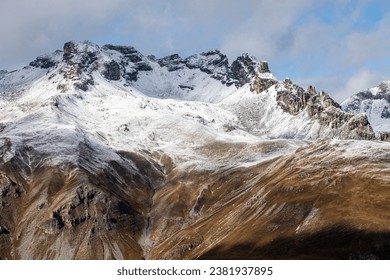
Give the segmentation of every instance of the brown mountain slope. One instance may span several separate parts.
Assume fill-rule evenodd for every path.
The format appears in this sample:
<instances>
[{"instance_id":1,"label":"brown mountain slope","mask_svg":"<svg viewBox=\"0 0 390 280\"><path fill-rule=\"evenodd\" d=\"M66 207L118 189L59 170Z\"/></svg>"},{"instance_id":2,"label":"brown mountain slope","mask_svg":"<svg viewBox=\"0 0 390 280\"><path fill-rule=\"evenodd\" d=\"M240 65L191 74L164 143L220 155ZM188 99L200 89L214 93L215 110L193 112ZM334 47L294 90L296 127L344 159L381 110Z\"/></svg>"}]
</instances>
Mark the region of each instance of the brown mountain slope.
<instances>
[{"instance_id":1,"label":"brown mountain slope","mask_svg":"<svg viewBox=\"0 0 390 280\"><path fill-rule=\"evenodd\" d=\"M95 168L96 173L90 171L91 163L80 162L79 166L68 165L48 167L40 167L28 171L21 163L21 159L16 157L10 162L2 166L0 192L1 196L0 225L8 231L0 235L0 258L15 259L140 259L144 256L142 249L137 242L145 225L145 217L150 205L150 199L153 194L153 185L161 178L160 171L141 156L132 154L122 153L123 162L109 162L105 169ZM139 169L148 170L141 175L134 171L134 167L126 163L131 160ZM25 176L20 175L31 172Z\"/></svg>"},{"instance_id":2,"label":"brown mountain slope","mask_svg":"<svg viewBox=\"0 0 390 280\"><path fill-rule=\"evenodd\" d=\"M1 166L0 195L0 255L2 259L246 259L303 259L390 258L390 148L387 143L364 141L321 141L298 148L295 152L269 159L254 165L223 166L214 170L204 169L201 164L184 167L176 164L168 156L127 153L119 153L124 161L110 162L105 170L94 173L89 170L93 163L80 161L80 166L39 166L28 171L17 158ZM209 146L199 147L199 154L207 154L210 160L232 158L243 153L246 145L229 147L218 144L219 150ZM252 151L265 154L281 148L283 141L265 142ZM131 160L137 168L125 163Z\"/></svg>"},{"instance_id":3,"label":"brown mountain slope","mask_svg":"<svg viewBox=\"0 0 390 280\"><path fill-rule=\"evenodd\" d=\"M390 148L382 149L374 148L366 141L362 147L352 148L353 142L320 142L300 149L294 153L247 168L226 169L215 172L206 172L188 171L175 175L156 195L152 215L156 225L152 233L152 239L158 240L148 256L152 258L169 258L180 259L184 258L239 259L311 259L368 258L373 257L389 259L390 237L389 233L390 219ZM354 154L351 150L360 154Z\"/></svg>"}]
</instances>

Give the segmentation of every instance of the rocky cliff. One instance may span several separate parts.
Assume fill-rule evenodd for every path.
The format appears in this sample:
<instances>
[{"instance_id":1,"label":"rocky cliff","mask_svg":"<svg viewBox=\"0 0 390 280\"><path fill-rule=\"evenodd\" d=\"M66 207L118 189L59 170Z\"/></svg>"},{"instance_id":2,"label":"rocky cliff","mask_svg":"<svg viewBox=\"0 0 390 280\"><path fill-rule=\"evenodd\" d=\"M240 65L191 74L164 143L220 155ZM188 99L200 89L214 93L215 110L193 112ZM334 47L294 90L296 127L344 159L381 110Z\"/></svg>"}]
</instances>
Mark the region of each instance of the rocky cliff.
<instances>
[{"instance_id":1,"label":"rocky cliff","mask_svg":"<svg viewBox=\"0 0 390 280\"><path fill-rule=\"evenodd\" d=\"M390 82L386 81L375 87L359 92L353 96L349 98L342 103L342 107L344 111L350 112L354 114L362 114L366 115L368 120L372 126L377 136L381 139L388 139L387 135L390 131Z\"/></svg>"},{"instance_id":2,"label":"rocky cliff","mask_svg":"<svg viewBox=\"0 0 390 280\"><path fill-rule=\"evenodd\" d=\"M306 90L289 80L279 81L272 74L267 64L245 54L230 63L226 56L216 49L185 58L175 55L159 58L144 55L132 47L107 45L98 46L89 42L67 42L62 50L39 57L21 70L0 73L0 259L199 259L230 258L235 259L274 258L278 259L389 258L388 206L389 194L386 190L390 176L388 143L376 139L366 116L346 112L324 92L317 92L312 86Z\"/></svg>"}]
</instances>

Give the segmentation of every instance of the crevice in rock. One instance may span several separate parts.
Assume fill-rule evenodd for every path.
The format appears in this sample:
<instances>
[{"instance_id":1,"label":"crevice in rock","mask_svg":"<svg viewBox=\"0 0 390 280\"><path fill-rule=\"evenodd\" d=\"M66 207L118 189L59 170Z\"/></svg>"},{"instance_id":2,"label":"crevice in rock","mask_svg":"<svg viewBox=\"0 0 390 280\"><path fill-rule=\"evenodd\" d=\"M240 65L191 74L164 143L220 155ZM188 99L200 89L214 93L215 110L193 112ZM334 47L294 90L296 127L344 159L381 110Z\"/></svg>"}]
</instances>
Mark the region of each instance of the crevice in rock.
<instances>
[{"instance_id":1,"label":"crevice in rock","mask_svg":"<svg viewBox=\"0 0 390 280\"><path fill-rule=\"evenodd\" d=\"M150 199L148 207L148 210L146 214L145 223L144 227L143 232L139 240L139 244L143 250L144 254L144 256L143 254L144 259L148 259L149 254L154 245L153 239L152 241L150 237L151 236L152 222L151 212L152 212L155 193L156 193L156 189L152 187L152 193L149 199Z\"/></svg>"}]
</instances>

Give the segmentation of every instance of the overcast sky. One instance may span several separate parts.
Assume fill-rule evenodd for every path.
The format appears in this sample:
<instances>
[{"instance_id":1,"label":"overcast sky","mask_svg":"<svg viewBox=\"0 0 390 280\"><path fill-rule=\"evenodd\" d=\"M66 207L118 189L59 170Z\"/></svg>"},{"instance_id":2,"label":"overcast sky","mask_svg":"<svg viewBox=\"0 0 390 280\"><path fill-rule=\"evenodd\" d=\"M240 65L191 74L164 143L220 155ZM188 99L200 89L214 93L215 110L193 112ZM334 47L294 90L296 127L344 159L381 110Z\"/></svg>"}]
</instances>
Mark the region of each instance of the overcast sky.
<instances>
[{"instance_id":1,"label":"overcast sky","mask_svg":"<svg viewBox=\"0 0 390 280\"><path fill-rule=\"evenodd\" d=\"M216 48L227 54L231 61L244 52L255 56L260 60L268 60L271 71L280 79L288 77L302 86L313 85L319 90L324 90L339 101L362 89L375 86L383 80L390 80L390 1L358 0L290 0L242 0L238 1L218 0L60 0L0 0L0 69L11 70L25 66L37 56L60 49L66 41L73 40L83 41L88 40L98 44L111 44L132 45L146 55L153 54L159 57L177 52L183 57Z\"/></svg>"}]
</instances>

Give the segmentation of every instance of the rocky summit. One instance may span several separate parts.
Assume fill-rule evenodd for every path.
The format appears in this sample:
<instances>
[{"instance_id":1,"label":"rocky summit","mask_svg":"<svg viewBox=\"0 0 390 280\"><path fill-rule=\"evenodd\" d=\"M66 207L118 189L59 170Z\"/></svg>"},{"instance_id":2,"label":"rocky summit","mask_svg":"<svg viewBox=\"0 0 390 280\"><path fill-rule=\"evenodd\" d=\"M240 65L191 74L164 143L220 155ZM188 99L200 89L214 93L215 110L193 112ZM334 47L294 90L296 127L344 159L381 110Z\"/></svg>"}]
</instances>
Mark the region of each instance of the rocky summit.
<instances>
[{"instance_id":1,"label":"rocky summit","mask_svg":"<svg viewBox=\"0 0 390 280\"><path fill-rule=\"evenodd\" d=\"M326 93L310 86L306 90L289 79L279 80L273 75L267 63L245 53L232 61L218 50L211 50L185 58L175 54L161 58L144 55L133 47L108 45L99 46L90 42L72 42L65 43L63 49L39 57L21 70L0 72L0 259L390 259L390 217L387 210L390 197L390 127L389 82L358 93L339 105Z\"/></svg>"}]
</instances>

